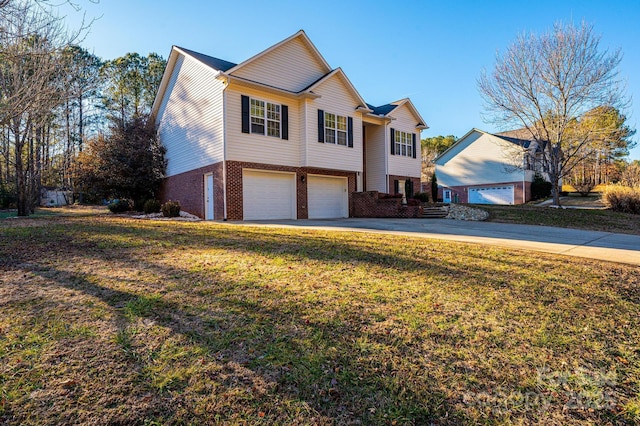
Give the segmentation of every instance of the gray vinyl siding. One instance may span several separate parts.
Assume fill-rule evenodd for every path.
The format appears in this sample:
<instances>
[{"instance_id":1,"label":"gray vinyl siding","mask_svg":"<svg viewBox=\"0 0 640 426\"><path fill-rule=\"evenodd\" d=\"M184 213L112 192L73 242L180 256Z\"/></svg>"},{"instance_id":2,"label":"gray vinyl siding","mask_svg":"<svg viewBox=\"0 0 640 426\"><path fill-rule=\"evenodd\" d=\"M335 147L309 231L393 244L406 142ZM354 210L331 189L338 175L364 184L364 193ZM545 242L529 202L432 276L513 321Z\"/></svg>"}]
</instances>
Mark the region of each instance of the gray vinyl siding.
<instances>
[{"instance_id":1,"label":"gray vinyl siding","mask_svg":"<svg viewBox=\"0 0 640 426\"><path fill-rule=\"evenodd\" d=\"M223 84L214 78L214 71L193 59L180 55L173 70L163 101L158 113L158 132L160 140L166 148L166 157L168 161L167 176L171 176L222 161L224 133L223 124Z\"/></svg>"},{"instance_id":2,"label":"gray vinyl siding","mask_svg":"<svg viewBox=\"0 0 640 426\"><path fill-rule=\"evenodd\" d=\"M441 158L436 164L436 171L438 183L446 187L480 185L522 181L523 179L530 180L530 172L528 177L519 167L523 158L517 154L518 146L486 133L474 132L461 141L448 152L445 158Z\"/></svg>"},{"instance_id":3,"label":"gray vinyl siding","mask_svg":"<svg viewBox=\"0 0 640 426\"><path fill-rule=\"evenodd\" d=\"M416 146L417 154L415 158L397 155L389 155L389 161L388 165L389 169L388 174L393 175L421 178L421 172L420 137L420 132L415 128L418 123L417 119L406 105L395 109L390 115L395 119L389 126L399 131L416 134ZM387 137L388 145L390 145L390 131Z\"/></svg>"},{"instance_id":4,"label":"gray vinyl siding","mask_svg":"<svg viewBox=\"0 0 640 426\"><path fill-rule=\"evenodd\" d=\"M367 126L366 131L366 159L367 163L366 176L366 187L367 191L372 191L387 192L387 182L385 170L386 140L385 135L388 131L383 124L378 126Z\"/></svg>"},{"instance_id":5,"label":"gray vinyl siding","mask_svg":"<svg viewBox=\"0 0 640 426\"><path fill-rule=\"evenodd\" d=\"M323 76L326 72L316 56L309 49L301 39L297 38L286 43L243 66L232 74L236 76L293 92L299 92Z\"/></svg>"},{"instance_id":6,"label":"gray vinyl siding","mask_svg":"<svg viewBox=\"0 0 640 426\"><path fill-rule=\"evenodd\" d=\"M363 168L362 141L362 123L361 114L355 111L358 102L350 93L339 75L335 75L313 90L322 97L306 103L306 132L307 136L306 153L306 166L313 167L361 172ZM353 148L335 144L318 142L318 126L317 113L318 109L331 113L353 118Z\"/></svg>"},{"instance_id":7,"label":"gray vinyl siding","mask_svg":"<svg viewBox=\"0 0 640 426\"><path fill-rule=\"evenodd\" d=\"M297 99L289 98L247 88L230 87L226 91L226 109L227 141L227 160L289 166L296 167L300 165L301 136L300 127L301 120L299 103ZM242 121L241 98L242 94L264 101L288 106L289 132L289 140L263 135L242 133Z\"/></svg>"}]
</instances>

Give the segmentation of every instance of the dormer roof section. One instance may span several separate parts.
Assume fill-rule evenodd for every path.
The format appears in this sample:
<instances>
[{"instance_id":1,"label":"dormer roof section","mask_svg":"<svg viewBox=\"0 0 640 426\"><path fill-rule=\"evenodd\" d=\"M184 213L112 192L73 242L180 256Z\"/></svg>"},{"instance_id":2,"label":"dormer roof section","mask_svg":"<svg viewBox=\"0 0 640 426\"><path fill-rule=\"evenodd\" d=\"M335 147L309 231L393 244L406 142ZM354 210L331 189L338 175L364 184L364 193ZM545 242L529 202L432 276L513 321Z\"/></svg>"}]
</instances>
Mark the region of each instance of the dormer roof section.
<instances>
[{"instance_id":1,"label":"dormer roof section","mask_svg":"<svg viewBox=\"0 0 640 426\"><path fill-rule=\"evenodd\" d=\"M404 106L406 106L416 120L416 129L420 130L424 130L429 128L425 121L421 116L409 98L405 98L400 100L383 105L377 107L369 104L367 104L372 111L372 115L388 118L392 120L396 118L394 114Z\"/></svg>"},{"instance_id":2,"label":"dormer roof section","mask_svg":"<svg viewBox=\"0 0 640 426\"><path fill-rule=\"evenodd\" d=\"M369 112L368 105L359 93L341 68L337 68L319 79L303 90L303 92L310 93L315 93L317 88L330 79L335 78L340 80L348 91L353 97L357 104L355 109L365 112Z\"/></svg>"}]
</instances>

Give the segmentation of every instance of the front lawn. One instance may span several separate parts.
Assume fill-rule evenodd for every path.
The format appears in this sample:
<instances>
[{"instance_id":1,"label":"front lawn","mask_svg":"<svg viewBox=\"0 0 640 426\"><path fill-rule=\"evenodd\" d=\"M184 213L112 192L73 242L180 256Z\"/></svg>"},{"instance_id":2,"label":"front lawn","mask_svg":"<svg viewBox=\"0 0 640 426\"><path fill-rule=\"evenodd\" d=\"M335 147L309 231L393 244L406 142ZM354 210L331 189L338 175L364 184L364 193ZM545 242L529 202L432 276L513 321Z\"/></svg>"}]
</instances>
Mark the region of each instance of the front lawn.
<instances>
[{"instance_id":1,"label":"front lawn","mask_svg":"<svg viewBox=\"0 0 640 426\"><path fill-rule=\"evenodd\" d=\"M626 213L614 212L609 210L587 209L560 209L527 205L484 205L477 206L490 212L489 221L505 223L551 226L617 233L623 233L640 235L640 216ZM577 198L573 203L578 204L581 199Z\"/></svg>"},{"instance_id":2,"label":"front lawn","mask_svg":"<svg viewBox=\"0 0 640 426\"><path fill-rule=\"evenodd\" d=\"M366 424L395 425L454 424L633 424L640 421L640 271L636 267L538 253L516 252L490 247L377 234L246 227L205 223L138 220L122 217L77 215L0 221L0 424Z\"/></svg>"}]
</instances>

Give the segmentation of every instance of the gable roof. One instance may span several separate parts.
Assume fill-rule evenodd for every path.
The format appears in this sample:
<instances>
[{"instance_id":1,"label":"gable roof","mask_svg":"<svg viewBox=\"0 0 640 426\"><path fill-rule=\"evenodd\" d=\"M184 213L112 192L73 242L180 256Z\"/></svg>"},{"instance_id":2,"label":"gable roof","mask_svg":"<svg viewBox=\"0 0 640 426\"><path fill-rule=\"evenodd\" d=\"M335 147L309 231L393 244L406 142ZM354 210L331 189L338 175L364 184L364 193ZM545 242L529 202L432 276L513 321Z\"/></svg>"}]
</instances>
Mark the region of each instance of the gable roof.
<instances>
[{"instance_id":1,"label":"gable roof","mask_svg":"<svg viewBox=\"0 0 640 426\"><path fill-rule=\"evenodd\" d=\"M396 105L396 108L392 109L387 115L392 116L394 112L403 106L407 106L407 107L418 121L416 127L421 129L421 130L429 128L425 121L421 116L409 98L405 98L391 103L391 105Z\"/></svg>"},{"instance_id":2,"label":"gable roof","mask_svg":"<svg viewBox=\"0 0 640 426\"><path fill-rule=\"evenodd\" d=\"M489 133L483 131L476 128L472 128L472 129L460 138L448 148L440 154L435 158L433 159L433 163L436 164L442 159L446 157L452 151L465 142L468 137L474 133L489 134Z\"/></svg>"},{"instance_id":3,"label":"gable roof","mask_svg":"<svg viewBox=\"0 0 640 426\"><path fill-rule=\"evenodd\" d=\"M526 134L522 132L527 130L525 129L520 129L493 134L476 128L473 128L459 139L446 150L436 157L433 161L435 163L447 156L450 152L466 142L466 141L472 134L477 133L492 136L504 141L512 143L526 149L528 149L533 141L532 139L525 139L513 136L515 135L520 136L526 136Z\"/></svg>"},{"instance_id":4,"label":"gable roof","mask_svg":"<svg viewBox=\"0 0 640 426\"><path fill-rule=\"evenodd\" d=\"M342 69L339 67L319 79L306 88L300 92L306 92L313 93L313 89L317 87L329 79L335 76L341 78L353 96L357 99L360 104L359 107L365 108L369 104L367 104L348 78Z\"/></svg>"},{"instance_id":5,"label":"gable roof","mask_svg":"<svg viewBox=\"0 0 640 426\"><path fill-rule=\"evenodd\" d=\"M200 53L178 46L174 46L174 48L181 52L186 54L194 58L208 66L216 70L224 72L236 66L237 64L224 60L210 56Z\"/></svg>"},{"instance_id":6,"label":"gable roof","mask_svg":"<svg viewBox=\"0 0 640 426\"><path fill-rule=\"evenodd\" d=\"M419 113L409 98L403 98L403 99L396 101L380 106L376 107L367 103L368 108L372 110L372 114L380 116L388 117L392 117L394 115L392 113L401 107L406 105L417 120L416 127L422 130L430 128L429 127Z\"/></svg>"},{"instance_id":7,"label":"gable roof","mask_svg":"<svg viewBox=\"0 0 640 426\"><path fill-rule=\"evenodd\" d=\"M173 70L180 55L187 56L193 59L216 72L215 78L228 81L234 80L289 96L314 98L321 97L312 90L327 80L336 76L342 79L347 89L358 102L357 110L368 116L379 119L394 120L392 113L405 104L417 120L416 128L421 130L429 128L409 98L405 98L391 103L376 107L366 102L359 93L341 68L332 69L303 30L300 30L291 36L238 64L174 45L170 53L162 80L155 98L151 113L151 119L155 121L155 116L158 112ZM293 40L298 40L305 45L311 54L318 62L325 74L320 77L303 89L298 91L293 91L250 80L234 74L241 69Z\"/></svg>"},{"instance_id":8,"label":"gable roof","mask_svg":"<svg viewBox=\"0 0 640 426\"><path fill-rule=\"evenodd\" d=\"M317 59L324 69L324 73L329 73L332 69L303 30L299 30L299 31L287 38L244 61L225 71L232 74L242 68L255 61L283 45L295 39L300 39L307 47L315 58Z\"/></svg>"},{"instance_id":9,"label":"gable roof","mask_svg":"<svg viewBox=\"0 0 640 426\"><path fill-rule=\"evenodd\" d=\"M525 128L518 129L502 132L496 133L493 135L508 141L519 145L525 148L529 148L530 145L533 140L531 133Z\"/></svg>"}]
</instances>

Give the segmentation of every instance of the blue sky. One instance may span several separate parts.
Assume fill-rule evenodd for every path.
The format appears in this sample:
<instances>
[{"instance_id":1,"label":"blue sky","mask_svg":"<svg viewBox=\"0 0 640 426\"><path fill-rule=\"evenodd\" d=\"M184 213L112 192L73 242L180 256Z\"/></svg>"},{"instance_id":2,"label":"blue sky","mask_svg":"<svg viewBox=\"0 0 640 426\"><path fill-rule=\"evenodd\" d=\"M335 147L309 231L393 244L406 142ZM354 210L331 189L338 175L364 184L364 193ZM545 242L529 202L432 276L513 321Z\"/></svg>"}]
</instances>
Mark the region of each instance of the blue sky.
<instances>
[{"instance_id":1,"label":"blue sky","mask_svg":"<svg viewBox=\"0 0 640 426\"><path fill-rule=\"evenodd\" d=\"M621 77L627 82L627 94L635 101L627 112L629 124L637 129L640 100L640 2L615 0L603 1L542 1L530 2L508 1L355 1L351 0L312 2L301 0L292 1L120 0L74 0L82 6L87 18L97 18L81 45L104 59L113 59L131 51L145 54L155 52L167 57L173 44L233 62L241 62L303 28L332 68L341 67L364 98L371 104L379 105L409 96L430 126L421 137L452 134L459 137L474 127L489 131L498 131L482 119L483 106L475 83L483 70L492 70L497 51L503 51L521 32L545 32L557 21L580 23L582 19L594 25L595 32L602 35L601 48L622 49ZM62 8L70 27L78 26L81 14ZM640 146L632 151L631 159L640 159Z\"/></svg>"}]
</instances>

